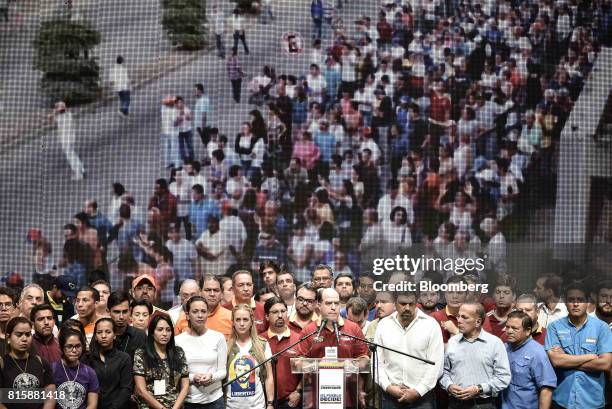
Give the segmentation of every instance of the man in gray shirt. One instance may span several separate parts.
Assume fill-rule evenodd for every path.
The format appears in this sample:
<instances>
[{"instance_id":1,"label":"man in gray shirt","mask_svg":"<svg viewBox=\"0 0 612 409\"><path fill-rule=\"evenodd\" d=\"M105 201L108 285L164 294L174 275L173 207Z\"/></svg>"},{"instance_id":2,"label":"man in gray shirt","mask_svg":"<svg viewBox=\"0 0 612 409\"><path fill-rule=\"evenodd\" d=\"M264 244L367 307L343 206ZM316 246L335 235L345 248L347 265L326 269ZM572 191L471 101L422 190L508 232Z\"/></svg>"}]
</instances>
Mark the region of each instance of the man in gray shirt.
<instances>
[{"instance_id":1,"label":"man in gray shirt","mask_svg":"<svg viewBox=\"0 0 612 409\"><path fill-rule=\"evenodd\" d=\"M449 339L445 356L444 369L440 384L450 395L449 409L465 409L469 408L484 409L496 409L495 398L509 385L511 377L508 356L502 341L497 337L481 329L486 315L483 306L477 303L462 304L459 311L458 324L460 333Z\"/></svg>"}]
</instances>

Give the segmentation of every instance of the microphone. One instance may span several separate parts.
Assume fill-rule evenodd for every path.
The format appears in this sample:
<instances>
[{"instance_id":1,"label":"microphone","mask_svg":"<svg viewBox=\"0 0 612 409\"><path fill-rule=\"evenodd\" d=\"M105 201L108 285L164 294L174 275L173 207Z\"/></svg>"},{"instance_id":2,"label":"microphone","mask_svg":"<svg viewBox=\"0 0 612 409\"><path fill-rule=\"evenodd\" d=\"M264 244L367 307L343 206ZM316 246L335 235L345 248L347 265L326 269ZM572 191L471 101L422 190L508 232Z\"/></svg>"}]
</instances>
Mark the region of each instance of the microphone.
<instances>
[{"instance_id":1,"label":"microphone","mask_svg":"<svg viewBox=\"0 0 612 409\"><path fill-rule=\"evenodd\" d=\"M328 321L327 319L323 319L321 322L321 324L317 331L315 338L319 338L322 331L325 327L326 326Z\"/></svg>"},{"instance_id":2,"label":"microphone","mask_svg":"<svg viewBox=\"0 0 612 409\"><path fill-rule=\"evenodd\" d=\"M338 325L336 321L333 321L332 323L336 339L337 339L338 345L340 345L340 337L338 327Z\"/></svg>"}]
</instances>

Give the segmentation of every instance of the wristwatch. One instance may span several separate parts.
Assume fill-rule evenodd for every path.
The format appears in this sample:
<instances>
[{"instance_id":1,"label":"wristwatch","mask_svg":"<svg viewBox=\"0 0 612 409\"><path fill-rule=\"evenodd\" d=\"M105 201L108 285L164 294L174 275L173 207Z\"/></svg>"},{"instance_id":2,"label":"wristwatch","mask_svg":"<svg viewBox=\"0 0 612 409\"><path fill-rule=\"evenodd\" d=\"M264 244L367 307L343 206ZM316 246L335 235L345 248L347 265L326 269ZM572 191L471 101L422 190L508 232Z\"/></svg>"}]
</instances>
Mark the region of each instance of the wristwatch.
<instances>
[{"instance_id":1,"label":"wristwatch","mask_svg":"<svg viewBox=\"0 0 612 409\"><path fill-rule=\"evenodd\" d=\"M478 393L479 395L483 393L483 388L481 384L479 384L477 385L478 391Z\"/></svg>"},{"instance_id":2,"label":"wristwatch","mask_svg":"<svg viewBox=\"0 0 612 409\"><path fill-rule=\"evenodd\" d=\"M274 402L272 401L267 401L266 404L268 406L273 406Z\"/></svg>"}]
</instances>

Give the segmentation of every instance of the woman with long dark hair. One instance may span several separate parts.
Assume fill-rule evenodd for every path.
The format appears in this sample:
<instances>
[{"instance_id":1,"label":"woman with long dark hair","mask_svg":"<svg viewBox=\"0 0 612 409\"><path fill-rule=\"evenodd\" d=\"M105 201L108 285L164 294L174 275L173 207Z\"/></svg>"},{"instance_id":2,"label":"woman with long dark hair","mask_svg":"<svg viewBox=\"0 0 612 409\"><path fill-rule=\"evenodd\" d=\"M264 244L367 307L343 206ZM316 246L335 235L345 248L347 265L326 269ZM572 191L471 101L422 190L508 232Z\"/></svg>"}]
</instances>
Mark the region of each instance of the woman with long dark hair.
<instances>
[{"instance_id":1,"label":"woman with long dark hair","mask_svg":"<svg viewBox=\"0 0 612 409\"><path fill-rule=\"evenodd\" d=\"M227 365L229 378L233 378L252 368L271 357L272 353L268 343L257 335L252 308L245 304L240 304L234 307L232 314L233 327L231 336L228 342L228 358ZM226 396L226 409L238 409L251 408L256 409L273 408L274 392L274 381L272 373L270 362L247 375L239 377L227 387Z\"/></svg>"},{"instance_id":2,"label":"woman with long dark hair","mask_svg":"<svg viewBox=\"0 0 612 409\"><path fill-rule=\"evenodd\" d=\"M120 351L115 348L115 339L117 331L114 321L108 317L104 317L97 320L94 327L94 334L89 354L85 358L82 362L93 368L96 373L99 384L99 390L98 409L121 409L129 407L133 386L133 380L131 358L127 353Z\"/></svg>"},{"instance_id":3,"label":"woman with long dark hair","mask_svg":"<svg viewBox=\"0 0 612 409\"><path fill-rule=\"evenodd\" d=\"M99 382L96 373L92 367L80 362L86 348L85 337L81 332L75 330L67 329L61 332L59 336L59 341L62 357L60 360L52 364L54 382L57 386L58 396L57 403L61 409L93 409L98 407Z\"/></svg>"},{"instance_id":4,"label":"woman with long dark hair","mask_svg":"<svg viewBox=\"0 0 612 409\"><path fill-rule=\"evenodd\" d=\"M204 297L197 295L190 298L184 305L184 310L190 330L182 333L176 337L176 344L183 348L189 368L190 389L185 402L185 409L221 409L225 408L221 381L226 377L227 346L224 335L219 332L206 328L208 309L206 301Z\"/></svg>"},{"instance_id":5,"label":"woman with long dark hair","mask_svg":"<svg viewBox=\"0 0 612 409\"><path fill-rule=\"evenodd\" d=\"M32 323L25 317L14 317L6 325L6 353L0 361L0 387L21 391L30 391L36 389L43 389L47 392L56 391L51 368L47 362L31 351L32 343ZM43 403L4 403L6 408L51 409L55 407L55 400L48 399Z\"/></svg>"},{"instance_id":6,"label":"woman with long dark hair","mask_svg":"<svg viewBox=\"0 0 612 409\"><path fill-rule=\"evenodd\" d=\"M150 321L145 348L140 348L135 352L133 368L136 394L140 399L140 408L178 409L183 407L183 403L189 391L189 369L183 349L175 345L174 336L174 329L170 317L162 313L156 313Z\"/></svg>"}]
</instances>

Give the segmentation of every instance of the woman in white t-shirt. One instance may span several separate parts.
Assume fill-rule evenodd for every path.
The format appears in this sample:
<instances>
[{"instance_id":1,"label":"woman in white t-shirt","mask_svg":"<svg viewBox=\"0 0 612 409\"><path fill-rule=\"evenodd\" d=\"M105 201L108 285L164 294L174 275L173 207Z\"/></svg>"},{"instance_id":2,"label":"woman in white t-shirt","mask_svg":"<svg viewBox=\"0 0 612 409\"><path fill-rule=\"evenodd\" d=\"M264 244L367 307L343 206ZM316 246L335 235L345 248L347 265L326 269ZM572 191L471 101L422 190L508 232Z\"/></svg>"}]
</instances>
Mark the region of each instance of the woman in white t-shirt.
<instances>
[{"instance_id":1,"label":"woman in white t-shirt","mask_svg":"<svg viewBox=\"0 0 612 409\"><path fill-rule=\"evenodd\" d=\"M245 304L240 304L234 307L232 314L232 334L228 342L228 357L227 364L229 380L239 377L226 387L226 409L273 409L274 389L274 383L271 364L268 363L244 376L240 376L272 356L272 352L268 343L257 335L252 308Z\"/></svg>"},{"instance_id":2,"label":"woman in white t-shirt","mask_svg":"<svg viewBox=\"0 0 612 409\"><path fill-rule=\"evenodd\" d=\"M223 398L222 383L227 374L226 362L227 352L227 345L223 334L206 328L208 313L206 301L202 296L195 295L186 302L184 309L189 327L189 330L182 333L175 338L176 345L183 348L189 368L189 374L190 388L184 404L185 409L204 407L210 409L221 409L225 407Z\"/></svg>"}]
</instances>

